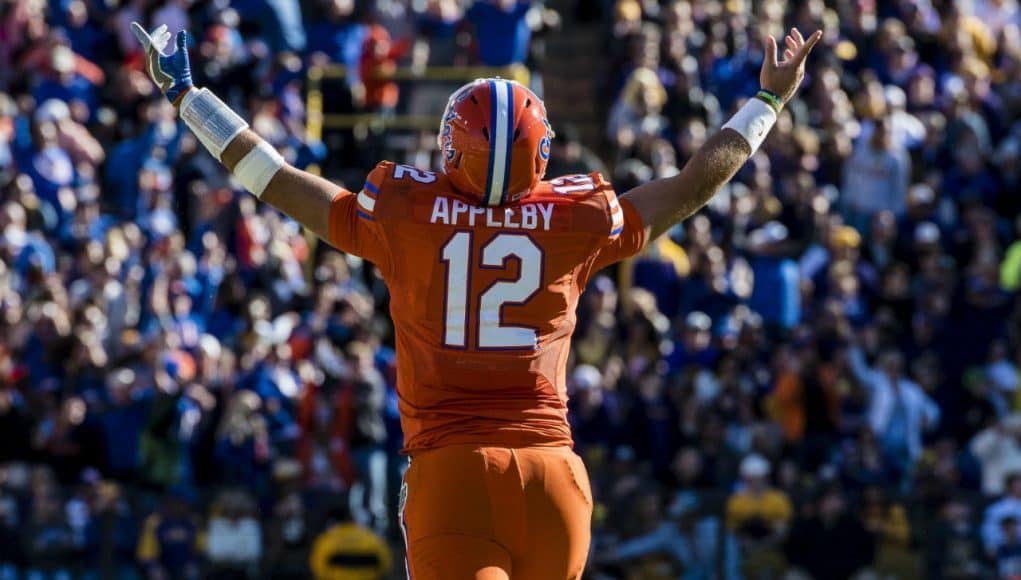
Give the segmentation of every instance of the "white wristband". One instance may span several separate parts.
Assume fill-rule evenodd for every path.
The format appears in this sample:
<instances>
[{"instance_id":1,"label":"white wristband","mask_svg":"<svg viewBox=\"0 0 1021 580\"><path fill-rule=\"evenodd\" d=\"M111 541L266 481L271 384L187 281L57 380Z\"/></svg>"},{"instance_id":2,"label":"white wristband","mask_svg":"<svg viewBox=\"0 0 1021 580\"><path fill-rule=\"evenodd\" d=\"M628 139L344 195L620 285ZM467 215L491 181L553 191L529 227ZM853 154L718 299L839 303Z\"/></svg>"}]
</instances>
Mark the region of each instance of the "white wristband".
<instances>
[{"instance_id":1,"label":"white wristband","mask_svg":"<svg viewBox=\"0 0 1021 580\"><path fill-rule=\"evenodd\" d=\"M232 140L245 129L248 128L248 124L213 93L206 88L198 89L193 88L184 95L180 108L180 117L195 134L204 147L220 161L223 152Z\"/></svg>"},{"instance_id":2,"label":"white wristband","mask_svg":"<svg viewBox=\"0 0 1021 580\"><path fill-rule=\"evenodd\" d=\"M270 144L263 140L259 140L256 146L251 149L235 166L233 173L245 188L259 199L272 178L286 163L282 157Z\"/></svg>"},{"instance_id":3,"label":"white wristband","mask_svg":"<svg viewBox=\"0 0 1021 580\"><path fill-rule=\"evenodd\" d=\"M731 129L737 132L748 142L753 154L758 150L778 118L774 109L764 102L757 98L751 98L739 109L723 127Z\"/></svg>"}]
</instances>

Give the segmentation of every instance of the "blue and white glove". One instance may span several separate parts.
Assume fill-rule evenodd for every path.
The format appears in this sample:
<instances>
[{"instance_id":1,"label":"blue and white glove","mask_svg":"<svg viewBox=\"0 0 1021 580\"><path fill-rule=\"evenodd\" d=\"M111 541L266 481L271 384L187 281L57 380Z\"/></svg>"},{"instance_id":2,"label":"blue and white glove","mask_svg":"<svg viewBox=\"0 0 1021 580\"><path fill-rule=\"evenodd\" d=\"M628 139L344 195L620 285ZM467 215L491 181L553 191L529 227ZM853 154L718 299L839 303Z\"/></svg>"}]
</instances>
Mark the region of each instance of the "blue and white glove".
<instances>
[{"instance_id":1,"label":"blue and white glove","mask_svg":"<svg viewBox=\"0 0 1021 580\"><path fill-rule=\"evenodd\" d=\"M223 153L233 140L247 128L248 124L207 88L195 89L192 79L187 48L187 33L183 31L177 33L176 40L177 50L168 56L163 52L171 37L166 25L159 26L150 36L138 22L132 22L132 30L145 51L147 72L168 100L178 108L181 120L192 130L199 141L215 158L222 161ZM258 198L264 192L273 176L287 164L277 151L260 138L257 143L234 165L233 172L243 186Z\"/></svg>"},{"instance_id":2,"label":"blue and white glove","mask_svg":"<svg viewBox=\"0 0 1021 580\"><path fill-rule=\"evenodd\" d=\"M176 105L181 96L193 87L189 59L187 49L187 34L184 30L177 33L176 40L177 50L169 56L163 53L171 37L166 25L161 25L150 35L138 22L132 22L131 27L136 37L142 45L146 59L146 69L149 75L171 103Z\"/></svg>"}]
</instances>

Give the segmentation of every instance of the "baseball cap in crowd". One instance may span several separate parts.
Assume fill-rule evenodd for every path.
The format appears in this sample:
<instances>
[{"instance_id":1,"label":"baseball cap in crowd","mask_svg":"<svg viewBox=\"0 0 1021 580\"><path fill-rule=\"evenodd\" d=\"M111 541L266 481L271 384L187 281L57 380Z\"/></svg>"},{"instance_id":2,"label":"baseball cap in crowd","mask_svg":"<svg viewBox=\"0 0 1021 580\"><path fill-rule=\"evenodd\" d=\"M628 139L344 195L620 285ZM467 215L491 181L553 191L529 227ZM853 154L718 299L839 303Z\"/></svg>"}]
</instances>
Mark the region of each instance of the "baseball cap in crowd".
<instances>
[{"instance_id":1,"label":"baseball cap in crowd","mask_svg":"<svg viewBox=\"0 0 1021 580\"><path fill-rule=\"evenodd\" d=\"M754 248L784 241L788 238L788 229L782 223L775 221L770 221L752 232L749 236L749 244Z\"/></svg>"},{"instance_id":2,"label":"baseball cap in crowd","mask_svg":"<svg viewBox=\"0 0 1021 580\"><path fill-rule=\"evenodd\" d=\"M81 473L80 479L82 484L91 485L97 484L102 481L102 475L99 470L93 467L86 467Z\"/></svg>"},{"instance_id":3,"label":"baseball cap in crowd","mask_svg":"<svg viewBox=\"0 0 1021 580\"><path fill-rule=\"evenodd\" d=\"M291 458L282 458L277 460L273 463L272 470L273 479L278 482L291 481L297 480L303 474L303 466L298 460Z\"/></svg>"},{"instance_id":4,"label":"baseball cap in crowd","mask_svg":"<svg viewBox=\"0 0 1021 580\"><path fill-rule=\"evenodd\" d=\"M685 319L685 326L690 329L702 331L707 331L711 329L712 325L712 320L710 316L703 312L699 311L690 312Z\"/></svg>"},{"instance_id":5,"label":"baseball cap in crowd","mask_svg":"<svg viewBox=\"0 0 1021 580\"><path fill-rule=\"evenodd\" d=\"M895 85L886 85L884 88L884 93L888 108L889 107L895 109L902 109L906 106L907 98L905 92L899 87Z\"/></svg>"},{"instance_id":6,"label":"baseball cap in crowd","mask_svg":"<svg viewBox=\"0 0 1021 580\"><path fill-rule=\"evenodd\" d=\"M908 191L908 200L909 204L928 204L933 202L935 198L935 193L932 188L932 187L924 183L919 183L911 186Z\"/></svg>"},{"instance_id":7,"label":"baseball cap in crowd","mask_svg":"<svg viewBox=\"0 0 1021 580\"><path fill-rule=\"evenodd\" d=\"M632 21L640 20L642 15L642 9L640 3L635 0L622 0L617 2L615 8L615 16L617 20Z\"/></svg>"},{"instance_id":8,"label":"baseball cap in crowd","mask_svg":"<svg viewBox=\"0 0 1021 580\"><path fill-rule=\"evenodd\" d=\"M53 70L59 73L69 73L73 71L75 67L75 57L73 51L69 48L62 45L58 45L53 48L51 52L51 66Z\"/></svg>"},{"instance_id":9,"label":"baseball cap in crowd","mask_svg":"<svg viewBox=\"0 0 1021 580\"><path fill-rule=\"evenodd\" d=\"M594 279L591 286L593 291L599 293L610 293L616 291L616 287L613 281L608 276L600 275Z\"/></svg>"},{"instance_id":10,"label":"baseball cap in crowd","mask_svg":"<svg viewBox=\"0 0 1021 580\"><path fill-rule=\"evenodd\" d=\"M742 478L755 478L768 476L771 471L771 466L769 461L759 454L754 453L745 457L740 464L739 471Z\"/></svg>"},{"instance_id":11,"label":"baseball cap in crowd","mask_svg":"<svg viewBox=\"0 0 1021 580\"><path fill-rule=\"evenodd\" d=\"M853 226L843 225L835 228L831 233L830 238L830 242L833 247L838 249L855 248L859 247L861 243L861 235Z\"/></svg>"},{"instance_id":12,"label":"baseball cap in crowd","mask_svg":"<svg viewBox=\"0 0 1021 580\"><path fill-rule=\"evenodd\" d=\"M917 225L914 231L914 240L916 244L930 244L938 242L940 239L940 232L938 226L931 222L922 222Z\"/></svg>"},{"instance_id":13,"label":"baseball cap in crowd","mask_svg":"<svg viewBox=\"0 0 1021 580\"><path fill-rule=\"evenodd\" d=\"M167 208L155 208L151 213L148 220L149 232L153 239L161 240L173 234L176 229L176 220L171 210Z\"/></svg>"},{"instance_id":14,"label":"baseball cap in crowd","mask_svg":"<svg viewBox=\"0 0 1021 580\"><path fill-rule=\"evenodd\" d=\"M204 357L212 359L217 359L221 356L222 348L220 341L214 336L204 332L199 339L199 349Z\"/></svg>"},{"instance_id":15,"label":"baseball cap in crowd","mask_svg":"<svg viewBox=\"0 0 1021 580\"><path fill-rule=\"evenodd\" d=\"M1015 164L1021 155L1021 141L1016 137L1011 137L1004 140L996 150L993 159L995 164L1006 167Z\"/></svg>"},{"instance_id":16,"label":"baseball cap in crowd","mask_svg":"<svg viewBox=\"0 0 1021 580\"><path fill-rule=\"evenodd\" d=\"M586 364L580 364L573 371L571 377L571 384L574 389L579 390L588 390L600 386L602 379L601 373L597 368L592 365Z\"/></svg>"},{"instance_id":17,"label":"baseball cap in crowd","mask_svg":"<svg viewBox=\"0 0 1021 580\"><path fill-rule=\"evenodd\" d=\"M48 122L59 122L70 118L70 109L66 102L55 98L45 100L36 110L34 118L37 123Z\"/></svg>"}]
</instances>

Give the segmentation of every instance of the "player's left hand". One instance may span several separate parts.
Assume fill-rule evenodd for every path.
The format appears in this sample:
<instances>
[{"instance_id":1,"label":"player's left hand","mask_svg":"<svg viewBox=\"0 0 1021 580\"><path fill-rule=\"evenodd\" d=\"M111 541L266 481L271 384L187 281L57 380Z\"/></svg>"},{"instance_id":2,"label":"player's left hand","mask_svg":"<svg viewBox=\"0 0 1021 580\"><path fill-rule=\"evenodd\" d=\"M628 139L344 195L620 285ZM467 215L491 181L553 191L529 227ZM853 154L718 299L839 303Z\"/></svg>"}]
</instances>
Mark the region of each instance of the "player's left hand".
<instances>
[{"instance_id":1,"label":"player's left hand","mask_svg":"<svg viewBox=\"0 0 1021 580\"><path fill-rule=\"evenodd\" d=\"M790 32L785 39L785 48L782 60L778 61L777 56L778 49L776 39L772 36L767 37L765 43L765 57L760 74L760 84L762 88L772 92L779 97L784 104L790 101L803 80L805 72L805 61L815 45L822 36L822 31L817 31L806 40L797 28L792 28Z\"/></svg>"},{"instance_id":2,"label":"player's left hand","mask_svg":"<svg viewBox=\"0 0 1021 580\"><path fill-rule=\"evenodd\" d=\"M150 35L138 22L132 22L131 28L144 49L146 60L146 69L148 74L171 103L176 105L178 101L193 85L187 48L187 34L184 30L177 33L176 40L177 50L168 56L163 53L171 37L166 25L161 25Z\"/></svg>"}]
</instances>

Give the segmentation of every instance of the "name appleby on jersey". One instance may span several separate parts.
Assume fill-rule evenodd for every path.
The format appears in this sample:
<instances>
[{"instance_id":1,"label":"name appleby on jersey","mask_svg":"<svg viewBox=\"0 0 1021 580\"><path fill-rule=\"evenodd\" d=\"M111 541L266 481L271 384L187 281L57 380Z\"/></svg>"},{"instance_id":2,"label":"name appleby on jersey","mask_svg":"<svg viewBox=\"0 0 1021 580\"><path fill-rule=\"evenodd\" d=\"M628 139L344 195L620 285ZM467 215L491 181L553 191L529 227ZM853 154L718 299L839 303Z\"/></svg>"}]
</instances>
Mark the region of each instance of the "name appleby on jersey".
<instances>
[{"instance_id":1,"label":"name appleby on jersey","mask_svg":"<svg viewBox=\"0 0 1021 580\"><path fill-rule=\"evenodd\" d=\"M540 229L550 231L554 203L531 203L521 204L514 207L479 207L470 205L459 199L451 199L444 196L436 196L429 223L471 227L478 226L533 230Z\"/></svg>"}]
</instances>

